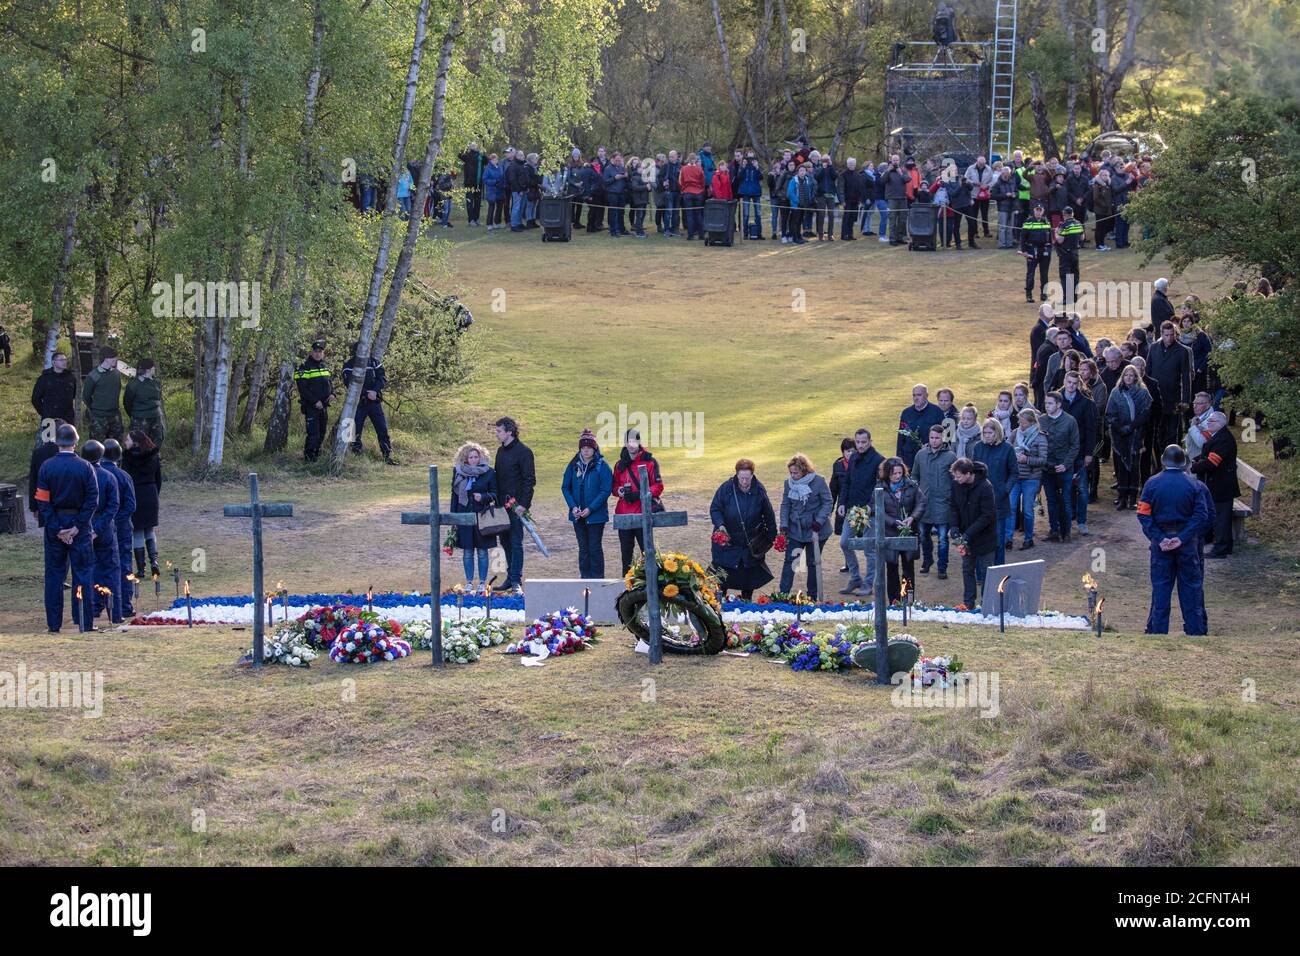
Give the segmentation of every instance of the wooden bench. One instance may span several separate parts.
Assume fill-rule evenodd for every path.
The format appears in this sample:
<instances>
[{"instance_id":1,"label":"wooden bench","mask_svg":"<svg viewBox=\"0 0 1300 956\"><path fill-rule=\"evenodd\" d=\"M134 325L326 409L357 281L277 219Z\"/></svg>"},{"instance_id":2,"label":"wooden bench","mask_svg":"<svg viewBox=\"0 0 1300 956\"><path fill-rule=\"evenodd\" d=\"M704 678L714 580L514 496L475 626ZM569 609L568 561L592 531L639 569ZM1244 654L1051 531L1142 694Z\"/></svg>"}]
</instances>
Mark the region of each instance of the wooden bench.
<instances>
[{"instance_id":1,"label":"wooden bench","mask_svg":"<svg viewBox=\"0 0 1300 956\"><path fill-rule=\"evenodd\" d=\"M1233 534L1235 539L1244 539L1245 518L1257 516L1261 513L1263 492L1267 477L1238 457L1237 464L1237 475L1239 483L1250 492L1249 504L1240 498L1233 503Z\"/></svg>"}]
</instances>

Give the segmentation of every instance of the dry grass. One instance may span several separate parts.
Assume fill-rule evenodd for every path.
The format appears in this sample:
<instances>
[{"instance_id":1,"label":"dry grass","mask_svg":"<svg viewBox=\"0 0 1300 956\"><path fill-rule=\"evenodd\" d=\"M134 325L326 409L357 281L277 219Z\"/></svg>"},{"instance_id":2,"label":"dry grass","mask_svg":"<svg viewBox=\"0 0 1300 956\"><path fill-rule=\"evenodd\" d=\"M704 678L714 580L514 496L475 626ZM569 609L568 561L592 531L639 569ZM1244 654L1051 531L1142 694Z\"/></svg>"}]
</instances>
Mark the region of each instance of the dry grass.
<instances>
[{"instance_id":1,"label":"dry grass","mask_svg":"<svg viewBox=\"0 0 1300 956\"><path fill-rule=\"evenodd\" d=\"M0 637L0 670L28 667L102 669L106 677L105 714L95 721L65 712L10 710L0 764L0 863L760 863L924 863L1108 864L1284 863L1300 852L1296 783L1297 670L1283 638L1260 639L1244 650L1226 640L1143 639L1029 632L999 638L979 629L916 627L930 651L955 651L974 669L1000 672L1001 714L984 720L971 711L897 709L867 675L807 675L757 658L672 659L653 672L618 630L589 652L534 670L494 654L471 666L432 672L421 658L355 671L322 660L307 672L275 668L258 675L230 664L248 635L225 628L155 630L53 639L35 655L24 641ZM1249 675L1258 680L1258 702L1242 702L1239 683ZM1092 832L1096 810L1105 810L1105 833ZM195 810L206 815L206 832L192 832ZM645 702L645 678L654 679L654 702Z\"/></svg>"}]
</instances>

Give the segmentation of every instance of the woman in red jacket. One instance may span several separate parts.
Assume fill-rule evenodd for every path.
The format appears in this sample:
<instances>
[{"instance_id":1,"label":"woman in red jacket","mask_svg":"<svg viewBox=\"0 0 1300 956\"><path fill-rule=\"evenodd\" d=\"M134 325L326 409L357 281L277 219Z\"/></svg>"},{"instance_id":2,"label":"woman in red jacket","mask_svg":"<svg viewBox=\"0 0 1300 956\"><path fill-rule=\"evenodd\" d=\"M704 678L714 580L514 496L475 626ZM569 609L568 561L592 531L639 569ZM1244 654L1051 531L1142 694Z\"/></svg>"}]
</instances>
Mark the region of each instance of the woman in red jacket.
<instances>
[{"instance_id":1,"label":"woman in red jacket","mask_svg":"<svg viewBox=\"0 0 1300 956\"><path fill-rule=\"evenodd\" d=\"M704 237L703 226L703 206L706 187L704 171L695 153L690 153L679 175L680 191L684 218L686 223L688 240Z\"/></svg>"},{"instance_id":2,"label":"woman in red jacket","mask_svg":"<svg viewBox=\"0 0 1300 956\"><path fill-rule=\"evenodd\" d=\"M618 498L615 514L642 514L640 495L641 472L646 472L651 496L656 499L662 495L664 489L657 462L648 450L642 447L638 429L628 429L625 438L625 444L614 470L611 496ZM632 563L634 541L644 554L644 539L642 530L638 528L631 530L621 528L618 532L622 564L625 575Z\"/></svg>"}]
</instances>

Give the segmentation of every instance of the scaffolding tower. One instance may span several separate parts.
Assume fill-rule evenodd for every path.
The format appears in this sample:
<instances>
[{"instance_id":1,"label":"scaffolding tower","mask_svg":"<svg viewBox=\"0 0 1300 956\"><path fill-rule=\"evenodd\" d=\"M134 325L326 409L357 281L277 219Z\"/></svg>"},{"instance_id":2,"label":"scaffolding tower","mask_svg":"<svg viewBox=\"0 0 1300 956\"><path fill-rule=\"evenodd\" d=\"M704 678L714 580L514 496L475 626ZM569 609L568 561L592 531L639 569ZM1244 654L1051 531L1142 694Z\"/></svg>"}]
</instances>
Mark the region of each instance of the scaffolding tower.
<instances>
[{"instance_id":1,"label":"scaffolding tower","mask_svg":"<svg viewBox=\"0 0 1300 956\"><path fill-rule=\"evenodd\" d=\"M982 154L990 140L992 69L989 56L992 44L988 41L951 43L942 50L933 42L913 41L896 45L893 60L887 71L885 87L885 127L889 132L889 147L921 161L938 156L968 157L967 162Z\"/></svg>"}]
</instances>

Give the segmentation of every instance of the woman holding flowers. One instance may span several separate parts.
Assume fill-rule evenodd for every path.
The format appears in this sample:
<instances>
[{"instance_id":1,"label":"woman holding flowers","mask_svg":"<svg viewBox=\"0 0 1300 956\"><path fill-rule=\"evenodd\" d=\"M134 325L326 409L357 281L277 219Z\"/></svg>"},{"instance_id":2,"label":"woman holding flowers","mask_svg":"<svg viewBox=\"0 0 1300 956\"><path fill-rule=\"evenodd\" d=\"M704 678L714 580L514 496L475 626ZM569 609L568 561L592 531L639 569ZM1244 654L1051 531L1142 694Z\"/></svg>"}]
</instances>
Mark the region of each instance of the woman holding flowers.
<instances>
[{"instance_id":1,"label":"woman holding flowers","mask_svg":"<svg viewBox=\"0 0 1300 956\"><path fill-rule=\"evenodd\" d=\"M823 548L832 531L830 517L832 509L832 497L826 481L815 471L807 455L797 454L787 462L789 477L785 480L780 515L780 531L787 540L786 555L780 582L780 591L789 592L793 584L794 558L797 552L806 550L807 592L817 600L820 586L817 563L813 558L811 545L815 537Z\"/></svg>"},{"instance_id":2,"label":"woman holding flowers","mask_svg":"<svg viewBox=\"0 0 1300 956\"><path fill-rule=\"evenodd\" d=\"M603 549L603 532L608 520L608 503L613 483L613 473L603 458L591 429L584 429L579 439L578 452L566 468L562 482L562 489L578 544L580 577L586 579L600 579L605 577L605 563Z\"/></svg>"},{"instance_id":3,"label":"woman holding flowers","mask_svg":"<svg viewBox=\"0 0 1300 956\"><path fill-rule=\"evenodd\" d=\"M477 443L467 442L460 447L454 459L451 504L450 511L480 513L495 505L497 496L496 473L487 462L487 450ZM462 551L467 586L473 589L475 578L475 556L477 555L478 578L482 587L486 588L490 551L497 543L497 535L482 535L476 526L456 526L456 544Z\"/></svg>"},{"instance_id":4,"label":"woman holding flowers","mask_svg":"<svg viewBox=\"0 0 1300 956\"><path fill-rule=\"evenodd\" d=\"M773 508L766 490L756 477L754 462L742 458L735 464L735 474L717 489L710 506L710 514L714 530L712 538L712 565L727 572L721 587L723 594L730 590L738 590L742 600L751 601L754 590L770 582L773 577L764 560L774 541L776 522Z\"/></svg>"},{"instance_id":5,"label":"woman holding flowers","mask_svg":"<svg viewBox=\"0 0 1300 956\"><path fill-rule=\"evenodd\" d=\"M632 427L626 432L625 443L613 473L613 483L610 495L619 498L614 514L638 514L642 512L640 497L640 482L642 472L647 475L650 493L654 500L662 495L664 488L657 462L648 450L642 447L639 431ZM625 573L632 566L634 542L644 554L643 531L639 528L618 530L622 567Z\"/></svg>"},{"instance_id":6,"label":"woman holding flowers","mask_svg":"<svg viewBox=\"0 0 1300 956\"><path fill-rule=\"evenodd\" d=\"M925 497L919 485L910 475L909 470L901 458L894 457L882 462L879 473L879 484L885 488L883 522L886 536L916 535L917 530L915 515L923 509ZM886 563L887 595L891 603L901 599L901 581L907 581L910 590L914 581L914 559L911 552L890 555Z\"/></svg>"}]
</instances>

